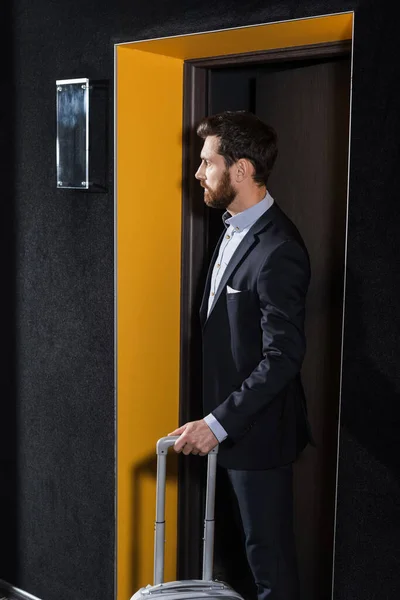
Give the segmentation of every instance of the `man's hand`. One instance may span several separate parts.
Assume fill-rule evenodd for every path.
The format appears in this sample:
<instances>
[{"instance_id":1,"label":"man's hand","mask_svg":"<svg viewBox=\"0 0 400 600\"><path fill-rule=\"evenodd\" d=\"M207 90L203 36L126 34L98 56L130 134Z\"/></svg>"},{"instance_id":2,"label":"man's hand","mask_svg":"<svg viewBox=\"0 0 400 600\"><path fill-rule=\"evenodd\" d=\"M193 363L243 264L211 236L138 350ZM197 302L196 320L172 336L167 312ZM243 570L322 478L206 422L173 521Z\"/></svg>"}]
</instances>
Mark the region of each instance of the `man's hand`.
<instances>
[{"instance_id":1,"label":"man's hand","mask_svg":"<svg viewBox=\"0 0 400 600\"><path fill-rule=\"evenodd\" d=\"M182 452L186 455L192 454L204 456L210 452L218 443L217 439L206 422L202 419L197 421L189 422L180 427L167 435L172 436L180 436L174 445L174 450L178 453Z\"/></svg>"}]
</instances>

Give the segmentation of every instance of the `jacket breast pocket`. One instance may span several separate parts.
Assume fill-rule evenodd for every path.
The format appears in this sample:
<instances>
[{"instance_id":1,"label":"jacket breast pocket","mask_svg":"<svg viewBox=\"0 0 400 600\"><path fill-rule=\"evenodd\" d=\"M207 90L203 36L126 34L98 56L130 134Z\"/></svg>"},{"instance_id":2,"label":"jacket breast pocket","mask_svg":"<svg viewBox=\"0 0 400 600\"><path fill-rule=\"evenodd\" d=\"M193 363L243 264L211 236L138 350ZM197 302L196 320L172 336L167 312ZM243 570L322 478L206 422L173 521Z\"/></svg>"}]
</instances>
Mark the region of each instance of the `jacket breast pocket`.
<instances>
[{"instance_id":1,"label":"jacket breast pocket","mask_svg":"<svg viewBox=\"0 0 400 600\"><path fill-rule=\"evenodd\" d=\"M234 302L245 299L250 299L253 294L254 293L250 290L236 290L233 288L228 287L226 293L226 298L228 302Z\"/></svg>"}]
</instances>

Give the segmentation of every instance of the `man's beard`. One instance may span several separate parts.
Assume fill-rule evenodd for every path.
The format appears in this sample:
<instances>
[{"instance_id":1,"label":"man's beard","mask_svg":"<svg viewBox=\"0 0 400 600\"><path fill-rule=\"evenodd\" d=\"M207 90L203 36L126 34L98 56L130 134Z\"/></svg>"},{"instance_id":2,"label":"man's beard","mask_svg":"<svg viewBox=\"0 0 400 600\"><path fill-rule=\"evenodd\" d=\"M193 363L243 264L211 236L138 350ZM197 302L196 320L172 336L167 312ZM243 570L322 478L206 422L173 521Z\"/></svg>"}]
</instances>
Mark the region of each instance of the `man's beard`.
<instances>
[{"instance_id":1,"label":"man's beard","mask_svg":"<svg viewBox=\"0 0 400 600\"><path fill-rule=\"evenodd\" d=\"M230 180L230 173L228 169L226 169L216 190L212 191L206 188L204 194L205 203L210 207L220 209L227 209L232 203L235 199L237 194L236 190L234 189Z\"/></svg>"}]
</instances>

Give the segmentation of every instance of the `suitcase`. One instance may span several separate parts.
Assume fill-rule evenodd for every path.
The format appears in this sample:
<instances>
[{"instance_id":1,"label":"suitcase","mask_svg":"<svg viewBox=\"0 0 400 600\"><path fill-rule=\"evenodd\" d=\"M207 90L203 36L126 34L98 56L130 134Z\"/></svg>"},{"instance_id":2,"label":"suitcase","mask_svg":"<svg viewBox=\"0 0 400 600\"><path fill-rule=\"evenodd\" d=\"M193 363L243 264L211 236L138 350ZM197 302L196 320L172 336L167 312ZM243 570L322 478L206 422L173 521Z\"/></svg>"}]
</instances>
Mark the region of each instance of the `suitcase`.
<instances>
[{"instance_id":1,"label":"suitcase","mask_svg":"<svg viewBox=\"0 0 400 600\"><path fill-rule=\"evenodd\" d=\"M156 444L157 460L156 511L154 554L154 584L141 588L132 596L130 600L200 600L204 599L243 600L242 596L236 592L226 583L212 579L213 561L215 489L218 446L211 451L208 455L206 500L204 523L202 580L198 579L180 581L164 582L165 505L166 466L168 450L178 438L174 436L161 438Z\"/></svg>"}]
</instances>

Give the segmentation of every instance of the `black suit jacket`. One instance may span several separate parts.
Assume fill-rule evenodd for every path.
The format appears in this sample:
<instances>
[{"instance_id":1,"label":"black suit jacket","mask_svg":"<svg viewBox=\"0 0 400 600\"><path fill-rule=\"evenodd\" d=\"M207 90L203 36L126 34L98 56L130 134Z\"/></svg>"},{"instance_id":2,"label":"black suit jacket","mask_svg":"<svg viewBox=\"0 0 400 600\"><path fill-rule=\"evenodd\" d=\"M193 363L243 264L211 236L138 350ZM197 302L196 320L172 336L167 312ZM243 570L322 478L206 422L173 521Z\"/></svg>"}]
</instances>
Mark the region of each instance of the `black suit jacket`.
<instances>
[{"instance_id":1,"label":"black suit jacket","mask_svg":"<svg viewBox=\"0 0 400 600\"><path fill-rule=\"evenodd\" d=\"M310 278L309 257L304 243L296 227L275 203L255 223L241 242L225 270L216 294L211 312L206 318L212 270L224 232L215 250L209 270L200 312L203 338L203 402L205 414L212 413L228 433L228 438L220 445L219 462L224 467L235 469L266 469L292 462L311 439L300 372L306 348L304 331L305 301ZM227 294L227 285L241 292Z\"/></svg>"}]
</instances>

